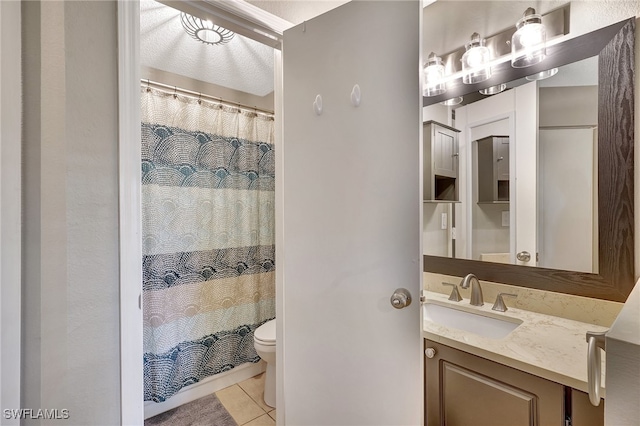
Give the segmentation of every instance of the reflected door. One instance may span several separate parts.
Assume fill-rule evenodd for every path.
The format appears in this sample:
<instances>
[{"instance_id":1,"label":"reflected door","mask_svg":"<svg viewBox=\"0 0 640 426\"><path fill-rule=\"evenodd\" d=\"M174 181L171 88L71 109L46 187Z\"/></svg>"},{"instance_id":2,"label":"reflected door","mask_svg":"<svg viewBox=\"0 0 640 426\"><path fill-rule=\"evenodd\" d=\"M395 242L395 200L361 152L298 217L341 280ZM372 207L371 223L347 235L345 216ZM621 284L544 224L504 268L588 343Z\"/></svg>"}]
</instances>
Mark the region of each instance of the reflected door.
<instances>
[{"instance_id":1,"label":"reflected door","mask_svg":"<svg viewBox=\"0 0 640 426\"><path fill-rule=\"evenodd\" d=\"M539 135L539 193L540 201L539 222L539 267L577 271L592 273L597 262L597 240L597 222L594 217L597 205L594 201L596 173L594 173L595 133L594 128L572 128L568 129L541 129Z\"/></svg>"}]
</instances>

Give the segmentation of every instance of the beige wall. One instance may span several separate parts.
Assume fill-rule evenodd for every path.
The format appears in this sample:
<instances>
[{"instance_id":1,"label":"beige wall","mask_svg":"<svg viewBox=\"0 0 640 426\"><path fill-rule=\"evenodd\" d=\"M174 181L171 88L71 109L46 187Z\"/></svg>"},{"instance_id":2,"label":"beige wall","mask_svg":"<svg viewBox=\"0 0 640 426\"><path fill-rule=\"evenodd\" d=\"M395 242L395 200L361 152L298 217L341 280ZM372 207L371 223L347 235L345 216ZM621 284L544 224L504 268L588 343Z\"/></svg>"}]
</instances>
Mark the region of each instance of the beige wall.
<instances>
[{"instance_id":1,"label":"beige wall","mask_svg":"<svg viewBox=\"0 0 640 426\"><path fill-rule=\"evenodd\" d=\"M598 86L574 86L570 87L541 87L539 90L539 127L548 127L559 126L563 127L576 126L593 126L597 125L598 104Z\"/></svg>"},{"instance_id":2,"label":"beige wall","mask_svg":"<svg viewBox=\"0 0 640 426\"><path fill-rule=\"evenodd\" d=\"M119 346L118 183L117 145L117 17L116 2L45 2L23 1L24 100L23 283L23 324L22 407L69 409L70 418L65 424L85 425L118 424L120 416Z\"/></svg>"}]
</instances>

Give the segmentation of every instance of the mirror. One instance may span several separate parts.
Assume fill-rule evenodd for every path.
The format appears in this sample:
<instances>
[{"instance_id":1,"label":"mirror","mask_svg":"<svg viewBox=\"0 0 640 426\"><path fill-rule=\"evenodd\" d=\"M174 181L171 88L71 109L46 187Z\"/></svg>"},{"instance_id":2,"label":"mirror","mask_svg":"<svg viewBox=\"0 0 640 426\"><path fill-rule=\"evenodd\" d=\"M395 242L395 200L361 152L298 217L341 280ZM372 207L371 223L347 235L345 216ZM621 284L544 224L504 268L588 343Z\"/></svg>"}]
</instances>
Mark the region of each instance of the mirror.
<instances>
[{"instance_id":1,"label":"mirror","mask_svg":"<svg viewBox=\"0 0 640 426\"><path fill-rule=\"evenodd\" d=\"M526 133L517 137L515 118L508 115L483 122L456 118L456 126L470 141L469 168L460 167L461 189L468 181L471 195L458 199L459 203L425 203L425 213L444 227L446 221L455 223L457 238L445 245L435 244L439 251L424 256L424 271L453 275L472 272L484 280L618 301L625 301L634 283L633 144L634 97L633 67L634 61L635 19L630 19L547 48L548 56L541 64L525 69L513 69L508 62L496 66L493 79L473 85L459 84L441 96L423 99L426 106L454 97L476 93L481 89L501 83L521 82L525 76L556 67L585 69L591 57L597 58L598 85L597 106L597 127L553 121L557 115L540 112L540 129L533 127L539 144L527 149L523 139L531 138ZM539 197L534 197L538 218L531 221L544 226L528 227L529 237L516 225L525 223L527 209L513 204L520 198L511 175L506 188L502 178L502 197L478 204L478 175L483 168L483 159L498 152L499 144L518 146L508 151L510 173L519 173L518 160L513 152L530 149L536 152L542 168L537 181ZM580 219L586 218L581 228L558 239L549 238L560 230L566 231L567 223L577 222L575 212L558 216L557 211L568 208L554 192L561 189L557 179L565 179L574 165L563 167L553 162L561 155L557 139L575 138L574 144L588 144L588 136L597 151L581 148L582 162L597 164L597 168L582 166L583 171L591 170L591 177L585 176L580 180L587 183L578 198L583 204L578 210L589 210L590 214L580 215ZM550 86L553 78L546 83L540 82L540 104L558 104L558 96ZM537 243L529 261L516 260L522 245L530 237ZM488 237L487 222L502 233L500 237ZM536 253L543 248L554 255L536 260ZM509 245L505 245L505 228L509 231ZM493 262L478 261L482 258L488 259L495 254ZM527 85L511 90L526 92ZM582 250L579 256L571 252L572 248ZM506 261L513 264L499 264L494 260ZM460 108L473 109L473 103ZM498 128L481 129L488 124ZM486 245L473 245L473 239ZM509 194L509 200L504 199L505 189ZM579 235L587 242L575 240ZM532 181L536 180L535 166ZM588 96L594 96L592 87Z\"/></svg>"},{"instance_id":2,"label":"mirror","mask_svg":"<svg viewBox=\"0 0 640 426\"><path fill-rule=\"evenodd\" d=\"M467 180L460 179L456 187L461 203L450 205L424 204L424 254L485 261L594 273L598 272L597 215L597 147L598 65L596 56L557 68L554 75L535 83L522 79L506 83L504 91L491 97L484 96L480 99L466 95L470 100L452 108L458 118L453 125L466 125L465 129L459 126L460 143L470 148L458 154L460 167L466 169ZM532 122L525 125L536 127L538 138L522 138L517 135L525 120ZM515 151L525 143L535 143L531 150L539 155L516 155ZM521 112L526 101L537 114L522 115L512 109L516 98ZM511 221L511 216L522 219L523 215L514 214L518 208L534 209L525 220ZM425 121L433 108L439 109L437 116L449 114L446 106L436 105L425 110ZM535 182L525 185L516 185L516 179L527 180L529 171L533 169ZM515 92L509 91L524 84L537 85L537 89ZM537 253L536 258L521 259L524 253ZM523 245L520 240L527 234L533 234L534 238L526 238ZM455 245L452 238L455 223Z\"/></svg>"}]
</instances>

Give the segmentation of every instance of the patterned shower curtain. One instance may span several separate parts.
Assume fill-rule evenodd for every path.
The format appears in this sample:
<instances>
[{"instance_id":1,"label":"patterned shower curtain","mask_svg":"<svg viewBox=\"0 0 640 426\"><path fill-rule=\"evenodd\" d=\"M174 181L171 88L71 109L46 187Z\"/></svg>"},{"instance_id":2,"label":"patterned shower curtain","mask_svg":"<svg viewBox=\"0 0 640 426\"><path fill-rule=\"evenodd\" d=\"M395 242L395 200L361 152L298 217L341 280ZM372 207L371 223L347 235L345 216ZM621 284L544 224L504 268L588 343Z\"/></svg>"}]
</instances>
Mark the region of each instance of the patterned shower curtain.
<instances>
[{"instance_id":1,"label":"patterned shower curtain","mask_svg":"<svg viewBox=\"0 0 640 426\"><path fill-rule=\"evenodd\" d=\"M142 86L142 208L144 355L144 401L163 402L184 387L247 362L259 362L253 344L254 329L275 316L274 227L274 129L272 117L153 89Z\"/></svg>"}]
</instances>

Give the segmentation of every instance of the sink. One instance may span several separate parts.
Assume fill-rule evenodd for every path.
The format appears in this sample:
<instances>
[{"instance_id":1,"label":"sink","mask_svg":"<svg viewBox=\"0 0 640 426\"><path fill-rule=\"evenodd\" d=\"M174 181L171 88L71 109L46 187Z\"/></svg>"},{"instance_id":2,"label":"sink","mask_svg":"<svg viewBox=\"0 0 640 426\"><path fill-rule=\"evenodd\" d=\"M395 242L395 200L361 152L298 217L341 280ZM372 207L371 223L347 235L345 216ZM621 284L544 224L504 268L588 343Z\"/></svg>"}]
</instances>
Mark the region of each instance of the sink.
<instances>
[{"instance_id":1,"label":"sink","mask_svg":"<svg viewBox=\"0 0 640 426\"><path fill-rule=\"evenodd\" d=\"M427 303L423 305L424 320L428 321L448 327L472 333L484 337L496 339L500 339L505 337L523 322L512 318L500 318L484 315L481 313L474 313L432 303Z\"/></svg>"}]
</instances>

